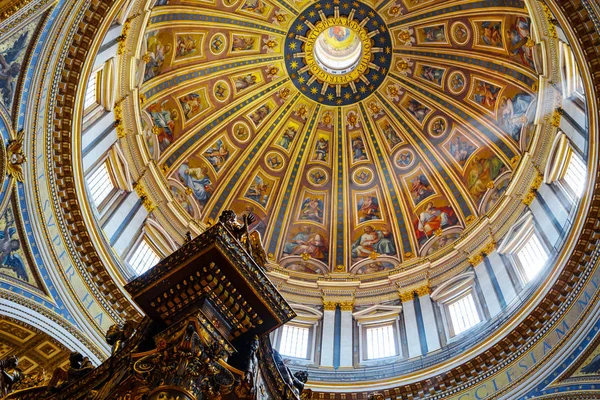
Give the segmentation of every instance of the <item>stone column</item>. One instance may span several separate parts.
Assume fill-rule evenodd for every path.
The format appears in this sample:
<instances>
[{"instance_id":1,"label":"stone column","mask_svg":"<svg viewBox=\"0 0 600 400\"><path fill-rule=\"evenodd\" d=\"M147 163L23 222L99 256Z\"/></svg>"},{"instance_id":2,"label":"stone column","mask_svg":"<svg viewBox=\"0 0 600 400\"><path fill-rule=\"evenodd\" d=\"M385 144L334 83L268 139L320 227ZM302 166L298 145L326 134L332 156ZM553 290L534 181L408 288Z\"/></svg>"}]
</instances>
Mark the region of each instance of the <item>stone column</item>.
<instances>
[{"instance_id":1,"label":"stone column","mask_svg":"<svg viewBox=\"0 0 600 400\"><path fill-rule=\"evenodd\" d=\"M323 323L321 345L321 358L320 365L324 367L329 367L333 368L334 350L334 340L335 318L336 302L323 302Z\"/></svg>"},{"instance_id":2,"label":"stone column","mask_svg":"<svg viewBox=\"0 0 600 400\"><path fill-rule=\"evenodd\" d=\"M340 302L341 318L341 325L340 330L341 338L343 338L340 343L340 367L353 367L353 319L352 312L355 304L351 301Z\"/></svg>"},{"instance_id":3,"label":"stone column","mask_svg":"<svg viewBox=\"0 0 600 400\"><path fill-rule=\"evenodd\" d=\"M421 355L421 348L414 302L414 295L412 291L400 293L400 297L402 302L407 339L409 358L416 357Z\"/></svg>"},{"instance_id":4,"label":"stone column","mask_svg":"<svg viewBox=\"0 0 600 400\"><path fill-rule=\"evenodd\" d=\"M423 320L428 352L434 351L440 348L440 339L433 307L432 301L430 297L430 288L428 285L417 289L415 293L419 296L419 300L421 311L421 315Z\"/></svg>"}]
</instances>

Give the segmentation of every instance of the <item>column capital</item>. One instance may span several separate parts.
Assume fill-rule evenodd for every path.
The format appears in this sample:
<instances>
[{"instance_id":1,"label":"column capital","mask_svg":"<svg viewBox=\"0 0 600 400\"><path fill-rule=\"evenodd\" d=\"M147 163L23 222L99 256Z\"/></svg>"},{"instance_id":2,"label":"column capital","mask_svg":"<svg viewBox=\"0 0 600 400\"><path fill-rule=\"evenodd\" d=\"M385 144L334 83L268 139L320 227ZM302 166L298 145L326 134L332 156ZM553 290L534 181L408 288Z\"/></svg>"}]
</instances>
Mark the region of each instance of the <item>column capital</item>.
<instances>
[{"instance_id":1,"label":"column capital","mask_svg":"<svg viewBox=\"0 0 600 400\"><path fill-rule=\"evenodd\" d=\"M354 301L343 301L339 303L341 311L353 311L354 307Z\"/></svg>"},{"instance_id":2,"label":"column capital","mask_svg":"<svg viewBox=\"0 0 600 400\"><path fill-rule=\"evenodd\" d=\"M412 301L414 298L414 293L412 290L409 290L405 291L399 292L399 296L402 302Z\"/></svg>"},{"instance_id":3,"label":"column capital","mask_svg":"<svg viewBox=\"0 0 600 400\"><path fill-rule=\"evenodd\" d=\"M338 303L337 303L334 301L323 301L323 307L324 311L328 311L335 310Z\"/></svg>"},{"instance_id":4,"label":"column capital","mask_svg":"<svg viewBox=\"0 0 600 400\"><path fill-rule=\"evenodd\" d=\"M424 285L415 289L415 293L420 297L427 295L428 295L431 293L431 289L428 283L427 285Z\"/></svg>"}]
</instances>

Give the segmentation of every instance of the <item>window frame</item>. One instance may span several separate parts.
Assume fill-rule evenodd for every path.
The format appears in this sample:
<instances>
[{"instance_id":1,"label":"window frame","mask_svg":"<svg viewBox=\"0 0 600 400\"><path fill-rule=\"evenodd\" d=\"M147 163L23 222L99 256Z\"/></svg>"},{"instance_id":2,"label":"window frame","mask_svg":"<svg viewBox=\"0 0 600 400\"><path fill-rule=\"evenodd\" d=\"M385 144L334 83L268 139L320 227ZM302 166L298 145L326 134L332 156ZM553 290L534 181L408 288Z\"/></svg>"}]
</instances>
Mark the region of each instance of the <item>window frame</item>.
<instances>
[{"instance_id":1,"label":"window frame","mask_svg":"<svg viewBox=\"0 0 600 400\"><path fill-rule=\"evenodd\" d=\"M90 114L96 115L97 110L102 108L101 103L101 98L103 79L103 70L104 64L91 72L90 77L87 82L84 94L83 105L83 112L84 120L94 117ZM94 94L94 102L88 105L85 104L88 98L88 87L93 77L95 81Z\"/></svg>"},{"instance_id":2,"label":"window frame","mask_svg":"<svg viewBox=\"0 0 600 400\"><path fill-rule=\"evenodd\" d=\"M140 276L154 266L158 262L163 258L160 251L152 242L145 232L143 232L138 238L132 245L127 253L126 257L124 259L126 265L131 272L133 277ZM144 242L157 257L158 261L154 263L147 268L141 271L136 270L136 269L131 263L131 261L136 252Z\"/></svg>"},{"instance_id":3,"label":"window frame","mask_svg":"<svg viewBox=\"0 0 600 400\"><path fill-rule=\"evenodd\" d=\"M478 298L473 286L457 294L443 303L445 317L447 318L448 335L450 340L454 338L462 335L468 332L478 325L485 321L481 307L479 303ZM450 307L467 297L471 297L477 318L477 322L463 330L457 333L455 327L455 322L451 315Z\"/></svg>"},{"instance_id":4,"label":"window frame","mask_svg":"<svg viewBox=\"0 0 600 400\"><path fill-rule=\"evenodd\" d=\"M124 191L118 187L116 179L111 165L111 161L107 154L105 156L98 160L94 166L86 173L84 179L87 192L99 220L102 220L102 218L110 207ZM92 196L91 190L89 186L89 180L102 166L105 166L112 188L99 204L97 204Z\"/></svg>"},{"instance_id":5,"label":"window frame","mask_svg":"<svg viewBox=\"0 0 600 400\"><path fill-rule=\"evenodd\" d=\"M360 324L361 328L360 330L361 340L361 361L374 362L402 357L402 347L400 341L400 332L398 324L398 316L395 320L382 322L364 323ZM380 357L369 357L368 334L369 330L378 329L382 328L387 327L391 328L391 336L394 342L394 354L392 355Z\"/></svg>"},{"instance_id":6,"label":"window frame","mask_svg":"<svg viewBox=\"0 0 600 400\"><path fill-rule=\"evenodd\" d=\"M473 329L487 320L483 309L482 300L477 293L475 272L471 270L460 275L455 276L434 290L430 296L432 300L435 304L441 316L445 335L447 339L447 343L451 343L469 332ZM479 321L467 329L459 333L456 333L453 324L448 306L463 298L468 295L472 296L473 301L477 315Z\"/></svg>"},{"instance_id":7,"label":"window frame","mask_svg":"<svg viewBox=\"0 0 600 400\"><path fill-rule=\"evenodd\" d=\"M551 252L550 252L541 236L534 227L527 232L526 232L520 243L510 254L510 259L514 267L515 272L523 286L527 285L538 277L545 267L550 257ZM539 245L546 255L546 258L533 276L529 277L527 272L527 268L524 264L519 255L530 242L532 240L536 240Z\"/></svg>"},{"instance_id":8,"label":"window frame","mask_svg":"<svg viewBox=\"0 0 600 400\"><path fill-rule=\"evenodd\" d=\"M273 343L273 347L277 349L283 357L293 359L294 361L311 362L314 360L315 355L316 333L316 329L318 325L316 321L312 323L308 322L298 321L297 317L276 330ZM281 348L283 336L283 330L286 326L290 326L308 330L307 340L306 357L297 357L281 353Z\"/></svg>"}]
</instances>

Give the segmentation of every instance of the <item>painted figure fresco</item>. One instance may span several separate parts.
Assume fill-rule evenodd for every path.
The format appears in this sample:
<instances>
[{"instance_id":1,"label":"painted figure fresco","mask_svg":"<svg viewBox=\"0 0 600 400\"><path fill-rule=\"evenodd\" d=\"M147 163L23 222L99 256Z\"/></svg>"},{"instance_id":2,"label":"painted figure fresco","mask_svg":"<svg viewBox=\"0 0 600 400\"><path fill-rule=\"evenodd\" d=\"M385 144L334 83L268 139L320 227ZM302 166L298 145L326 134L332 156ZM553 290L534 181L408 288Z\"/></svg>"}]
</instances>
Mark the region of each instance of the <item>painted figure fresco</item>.
<instances>
[{"instance_id":1,"label":"painted figure fresco","mask_svg":"<svg viewBox=\"0 0 600 400\"><path fill-rule=\"evenodd\" d=\"M189 34L184 35L176 35L176 47L175 58L182 58L193 54L198 52L198 42L196 38Z\"/></svg>"},{"instance_id":2,"label":"painted figure fresco","mask_svg":"<svg viewBox=\"0 0 600 400\"><path fill-rule=\"evenodd\" d=\"M214 190L213 184L208 174L208 167L204 165L192 168L186 163L185 163L180 166L178 171L179 177L185 186L189 188L201 206L203 208L211 196Z\"/></svg>"},{"instance_id":3,"label":"painted figure fresco","mask_svg":"<svg viewBox=\"0 0 600 400\"><path fill-rule=\"evenodd\" d=\"M469 36L469 32L467 28L464 24L460 23L455 23L452 28L453 36L455 39L459 44L463 44L468 40Z\"/></svg>"},{"instance_id":4,"label":"painted figure fresco","mask_svg":"<svg viewBox=\"0 0 600 400\"><path fill-rule=\"evenodd\" d=\"M424 37L423 36L423 41L429 43L445 42L446 38L445 33L445 25L440 25L438 26L426 27L422 29Z\"/></svg>"},{"instance_id":5,"label":"painted figure fresco","mask_svg":"<svg viewBox=\"0 0 600 400\"><path fill-rule=\"evenodd\" d=\"M17 86L17 84L23 62L27 53L27 49L36 28L40 19L36 19L20 29L14 34L0 42L0 102L7 108L11 109Z\"/></svg>"},{"instance_id":6,"label":"painted figure fresco","mask_svg":"<svg viewBox=\"0 0 600 400\"><path fill-rule=\"evenodd\" d=\"M507 31L508 49L512 58L531 68L534 68L533 47L530 43L530 38L531 34L530 27L531 20L525 17L519 16L509 28Z\"/></svg>"},{"instance_id":7,"label":"painted figure fresco","mask_svg":"<svg viewBox=\"0 0 600 400\"><path fill-rule=\"evenodd\" d=\"M249 128L243 123L238 122L234 125L233 129L233 133L236 138L241 141L244 142L248 139L250 135Z\"/></svg>"},{"instance_id":8,"label":"painted figure fresco","mask_svg":"<svg viewBox=\"0 0 600 400\"><path fill-rule=\"evenodd\" d=\"M0 53L0 89L2 93L2 100L5 105L10 106L14 94L16 89L17 79L21 69L21 64L16 61L21 51L23 51L27 41L28 33L23 33L10 49Z\"/></svg>"},{"instance_id":9,"label":"painted figure fresco","mask_svg":"<svg viewBox=\"0 0 600 400\"><path fill-rule=\"evenodd\" d=\"M511 98L507 97L502 97L500 104L500 125L502 129L517 141L519 140L522 126L527 122L526 116L527 110L534 98L532 95L525 93L519 93Z\"/></svg>"},{"instance_id":10,"label":"painted figure fresco","mask_svg":"<svg viewBox=\"0 0 600 400\"><path fill-rule=\"evenodd\" d=\"M463 75L459 73L455 73L451 76L450 81L450 86L451 90L455 93L459 93L460 92L464 89L465 85L465 79Z\"/></svg>"},{"instance_id":11,"label":"painted figure fresco","mask_svg":"<svg viewBox=\"0 0 600 400\"><path fill-rule=\"evenodd\" d=\"M354 162L368 159L363 139L360 133L355 133L357 134L352 135L351 139L352 153L353 160Z\"/></svg>"},{"instance_id":12,"label":"painted figure fresco","mask_svg":"<svg viewBox=\"0 0 600 400\"><path fill-rule=\"evenodd\" d=\"M440 136L444 134L446 132L447 124L445 119L441 117L436 117L432 122L430 126L430 133L434 136Z\"/></svg>"},{"instance_id":13,"label":"painted figure fresco","mask_svg":"<svg viewBox=\"0 0 600 400\"><path fill-rule=\"evenodd\" d=\"M267 205L272 187L272 183L266 181L264 177L259 174L256 174L252 182L248 188L244 196L249 199L253 200L260 204L264 207Z\"/></svg>"},{"instance_id":14,"label":"painted figure fresco","mask_svg":"<svg viewBox=\"0 0 600 400\"><path fill-rule=\"evenodd\" d=\"M423 123L424 120L428 114L431 110L427 107L418 101L414 99L409 99L406 104L406 109L419 123Z\"/></svg>"},{"instance_id":15,"label":"painted figure fresco","mask_svg":"<svg viewBox=\"0 0 600 400\"><path fill-rule=\"evenodd\" d=\"M354 175L354 179L357 184L362 185L369 183L372 180L373 176L372 171L368 169L361 169L356 171Z\"/></svg>"},{"instance_id":16,"label":"painted figure fresco","mask_svg":"<svg viewBox=\"0 0 600 400\"><path fill-rule=\"evenodd\" d=\"M444 74L444 70L442 69L430 66L422 66L419 75L422 78L438 85L442 85L442 79Z\"/></svg>"},{"instance_id":17,"label":"painted figure fresco","mask_svg":"<svg viewBox=\"0 0 600 400\"><path fill-rule=\"evenodd\" d=\"M396 131L394 127L386 120L381 123L381 128L382 132L388 143L390 148L392 148L398 144L402 142L402 140L398 133Z\"/></svg>"},{"instance_id":18,"label":"painted figure fresco","mask_svg":"<svg viewBox=\"0 0 600 400\"><path fill-rule=\"evenodd\" d=\"M157 128L157 136L160 150L163 151L174 141L175 121L173 120L172 113L167 108L167 100L159 104L155 103L151 104L147 109L151 116L155 126Z\"/></svg>"},{"instance_id":19,"label":"painted figure fresco","mask_svg":"<svg viewBox=\"0 0 600 400\"><path fill-rule=\"evenodd\" d=\"M279 170L283 167L284 163L283 159L282 158L279 154L275 153L271 153L266 155L266 162L269 168L273 170Z\"/></svg>"},{"instance_id":20,"label":"painted figure fresco","mask_svg":"<svg viewBox=\"0 0 600 400\"><path fill-rule=\"evenodd\" d=\"M192 92L178 99L183 110L184 115L187 120L191 119L196 116L200 114L208 108L208 104L203 92L201 93Z\"/></svg>"},{"instance_id":21,"label":"painted figure fresco","mask_svg":"<svg viewBox=\"0 0 600 400\"><path fill-rule=\"evenodd\" d=\"M478 104L490 110L494 110L499 92L501 88L490 83L478 80L476 80L475 87L471 100L475 101Z\"/></svg>"},{"instance_id":22,"label":"painted figure fresco","mask_svg":"<svg viewBox=\"0 0 600 400\"><path fill-rule=\"evenodd\" d=\"M243 10L250 11L261 15L265 15L268 11L267 6L265 2L261 0L245 0L241 8Z\"/></svg>"},{"instance_id":23,"label":"painted figure fresco","mask_svg":"<svg viewBox=\"0 0 600 400\"><path fill-rule=\"evenodd\" d=\"M297 128L295 126L289 125L283 131L277 143L279 145L287 150L288 150L298 132Z\"/></svg>"},{"instance_id":24,"label":"painted figure fresco","mask_svg":"<svg viewBox=\"0 0 600 400\"><path fill-rule=\"evenodd\" d=\"M192 217L194 217L194 212L192 204L188 201L188 197L185 192L181 190L178 186L174 185L170 185L170 190L176 202L181 205L188 214Z\"/></svg>"},{"instance_id":25,"label":"painted figure fresco","mask_svg":"<svg viewBox=\"0 0 600 400\"><path fill-rule=\"evenodd\" d=\"M311 226L303 225L298 233L293 233L289 240L284 244L283 255L297 255L308 254L313 258L321 260L325 259L328 251L328 245L323 235L318 232L313 232Z\"/></svg>"},{"instance_id":26,"label":"painted figure fresco","mask_svg":"<svg viewBox=\"0 0 600 400\"><path fill-rule=\"evenodd\" d=\"M494 47L503 48L503 42L501 22L495 21L486 21L479 24L480 36L480 44L489 46Z\"/></svg>"},{"instance_id":27,"label":"painted figure fresco","mask_svg":"<svg viewBox=\"0 0 600 400\"><path fill-rule=\"evenodd\" d=\"M412 152L408 151L404 151L399 154L397 162L397 165L401 167L406 167L412 164L413 156Z\"/></svg>"},{"instance_id":28,"label":"painted figure fresco","mask_svg":"<svg viewBox=\"0 0 600 400\"><path fill-rule=\"evenodd\" d=\"M160 74L167 55L171 53L172 49L171 44L161 41L163 39L159 38L157 30L147 35L147 48L145 69L144 76L144 82Z\"/></svg>"},{"instance_id":29,"label":"painted figure fresco","mask_svg":"<svg viewBox=\"0 0 600 400\"><path fill-rule=\"evenodd\" d=\"M231 44L231 52L242 51L249 51L255 49L257 45L257 39L254 37L248 36L234 35Z\"/></svg>"},{"instance_id":30,"label":"painted figure fresco","mask_svg":"<svg viewBox=\"0 0 600 400\"><path fill-rule=\"evenodd\" d=\"M324 204L323 199L315 196L311 196L304 199L302 203L301 208L299 215L299 220L307 220L316 222L322 224L324 216Z\"/></svg>"},{"instance_id":31,"label":"painted figure fresco","mask_svg":"<svg viewBox=\"0 0 600 400\"><path fill-rule=\"evenodd\" d=\"M433 236L438 229L456 225L458 221L457 217L453 209L449 206L436 206L433 202L429 202L418 216L414 222L416 235L419 243L423 243Z\"/></svg>"},{"instance_id":32,"label":"painted figure fresco","mask_svg":"<svg viewBox=\"0 0 600 400\"><path fill-rule=\"evenodd\" d=\"M433 241L430 246L425 249L422 254L424 256L428 256L449 245L456 241L460 237L460 233L448 233L438 237L437 240Z\"/></svg>"},{"instance_id":33,"label":"painted figure fresco","mask_svg":"<svg viewBox=\"0 0 600 400\"><path fill-rule=\"evenodd\" d=\"M359 223L374 220L380 220L381 218L379 203L378 199L376 195L367 195L360 198L357 205L357 210Z\"/></svg>"},{"instance_id":34,"label":"painted figure fresco","mask_svg":"<svg viewBox=\"0 0 600 400\"><path fill-rule=\"evenodd\" d=\"M235 87L238 92L248 88L256 84L258 80L258 76L255 74L251 73L235 77L234 80Z\"/></svg>"},{"instance_id":35,"label":"painted figure fresco","mask_svg":"<svg viewBox=\"0 0 600 400\"><path fill-rule=\"evenodd\" d=\"M313 156L313 160L318 161L328 161L329 149L329 139L324 136L320 136L316 143Z\"/></svg>"},{"instance_id":36,"label":"painted figure fresco","mask_svg":"<svg viewBox=\"0 0 600 400\"><path fill-rule=\"evenodd\" d=\"M510 177L508 175L506 179L501 178L494 182L495 183L494 187L486 194L482 200L480 207L482 213L486 213L490 211L496 204L507 189L510 181Z\"/></svg>"},{"instance_id":37,"label":"painted figure fresco","mask_svg":"<svg viewBox=\"0 0 600 400\"><path fill-rule=\"evenodd\" d=\"M390 229L386 226L379 230L370 225L364 227L363 232L359 238L352 244L351 248L352 258L364 258L369 256L373 253L388 255L396 255L396 249L393 236Z\"/></svg>"},{"instance_id":38,"label":"painted figure fresco","mask_svg":"<svg viewBox=\"0 0 600 400\"><path fill-rule=\"evenodd\" d=\"M25 282L30 282L30 277L24 261L24 255L21 249L21 243L17 233L12 206L9 206L3 216L2 220L4 226L0 227L0 274L4 274Z\"/></svg>"},{"instance_id":39,"label":"painted figure fresco","mask_svg":"<svg viewBox=\"0 0 600 400\"><path fill-rule=\"evenodd\" d=\"M304 262L299 262L291 263L284 266L287 270L306 273L315 274L324 274L327 272L325 268L316 265L309 262Z\"/></svg>"},{"instance_id":40,"label":"painted figure fresco","mask_svg":"<svg viewBox=\"0 0 600 400\"><path fill-rule=\"evenodd\" d=\"M319 168L315 168L308 173L309 181L315 185L321 186L327 179L327 175L325 171Z\"/></svg>"},{"instance_id":41,"label":"painted figure fresco","mask_svg":"<svg viewBox=\"0 0 600 400\"><path fill-rule=\"evenodd\" d=\"M457 133L452 139L448 147L450 153L455 160L462 166L463 166L476 149L471 142L463 138L461 134Z\"/></svg>"},{"instance_id":42,"label":"painted figure fresco","mask_svg":"<svg viewBox=\"0 0 600 400\"><path fill-rule=\"evenodd\" d=\"M488 189L488 184L491 182L503 172L506 171L506 167L502 161L495 155L491 155L489 156L475 156L473 160L466 169L467 182L469 193L478 201Z\"/></svg>"},{"instance_id":43,"label":"painted figure fresco","mask_svg":"<svg viewBox=\"0 0 600 400\"><path fill-rule=\"evenodd\" d=\"M228 160L230 156L230 152L228 146L224 143L222 139L218 139L216 142L203 153L204 158L214 167L215 171L219 172L223 165Z\"/></svg>"},{"instance_id":44,"label":"painted figure fresco","mask_svg":"<svg viewBox=\"0 0 600 400\"><path fill-rule=\"evenodd\" d=\"M422 201L431 196L435 194L435 192L427 178L424 174L420 174L412 179L411 184L410 194L413 201L416 206L418 204Z\"/></svg>"},{"instance_id":45,"label":"painted figure fresco","mask_svg":"<svg viewBox=\"0 0 600 400\"><path fill-rule=\"evenodd\" d=\"M362 266L353 272L358 275L374 273L389 270L394 269L394 265L392 263L386 262L375 261Z\"/></svg>"},{"instance_id":46,"label":"painted figure fresco","mask_svg":"<svg viewBox=\"0 0 600 400\"><path fill-rule=\"evenodd\" d=\"M266 118L272 111L272 106L269 104L263 104L255 111L249 115L250 118L256 127L263 123Z\"/></svg>"}]
</instances>

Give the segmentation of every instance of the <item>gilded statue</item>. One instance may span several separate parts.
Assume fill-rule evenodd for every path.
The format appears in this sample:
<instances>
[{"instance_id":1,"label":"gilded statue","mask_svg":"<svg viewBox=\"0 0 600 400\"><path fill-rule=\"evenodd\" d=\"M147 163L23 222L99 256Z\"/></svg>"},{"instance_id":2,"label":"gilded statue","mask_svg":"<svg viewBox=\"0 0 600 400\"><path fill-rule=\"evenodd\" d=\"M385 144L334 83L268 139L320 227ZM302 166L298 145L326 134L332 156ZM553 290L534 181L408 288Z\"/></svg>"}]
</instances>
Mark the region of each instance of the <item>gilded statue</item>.
<instances>
[{"instance_id":1,"label":"gilded statue","mask_svg":"<svg viewBox=\"0 0 600 400\"><path fill-rule=\"evenodd\" d=\"M24 376L22 371L18 366L18 358L14 355L4 359L0 360L0 397L4 397L13 391L13 386L19 382Z\"/></svg>"},{"instance_id":2,"label":"gilded statue","mask_svg":"<svg viewBox=\"0 0 600 400\"><path fill-rule=\"evenodd\" d=\"M105 337L107 343L112 346L111 354L116 354L120 349L125 341L131 337L135 331L136 322L129 320L122 324L115 324L109 327Z\"/></svg>"}]
</instances>

